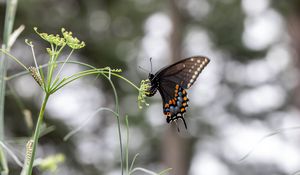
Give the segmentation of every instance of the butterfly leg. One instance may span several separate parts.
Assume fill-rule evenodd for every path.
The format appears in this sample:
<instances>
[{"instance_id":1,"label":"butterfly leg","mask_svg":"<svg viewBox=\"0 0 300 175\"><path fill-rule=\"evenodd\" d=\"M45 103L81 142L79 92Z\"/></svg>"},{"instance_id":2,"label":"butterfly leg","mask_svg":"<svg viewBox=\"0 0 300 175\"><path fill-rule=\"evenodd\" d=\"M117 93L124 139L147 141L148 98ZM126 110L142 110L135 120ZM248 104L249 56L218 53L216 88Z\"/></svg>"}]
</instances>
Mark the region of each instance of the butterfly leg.
<instances>
[{"instance_id":1,"label":"butterfly leg","mask_svg":"<svg viewBox=\"0 0 300 175\"><path fill-rule=\"evenodd\" d=\"M171 118L169 115L166 119L168 124L169 123L171 122L172 124L174 121L177 128L177 131L180 132L179 126L177 122L178 118L177 117L175 118Z\"/></svg>"},{"instance_id":2,"label":"butterfly leg","mask_svg":"<svg viewBox=\"0 0 300 175\"><path fill-rule=\"evenodd\" d=\"M187 125L185 120L182 115L180 118L183 122L185 126L185 127L187 131Z\"/></svg>"}]
</instances>

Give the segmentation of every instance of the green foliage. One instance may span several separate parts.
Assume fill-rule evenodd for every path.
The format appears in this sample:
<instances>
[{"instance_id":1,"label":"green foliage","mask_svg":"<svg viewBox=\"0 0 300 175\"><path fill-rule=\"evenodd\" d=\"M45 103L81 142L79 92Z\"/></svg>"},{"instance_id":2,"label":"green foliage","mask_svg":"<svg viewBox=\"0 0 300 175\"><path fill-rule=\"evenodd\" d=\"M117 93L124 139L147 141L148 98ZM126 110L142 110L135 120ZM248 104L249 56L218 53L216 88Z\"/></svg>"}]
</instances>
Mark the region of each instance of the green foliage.
<instances>
[{"instance_id":1,"label":"green foliage","mask_svg":"<svg viewBox=\"0 0 300 175\"><path fill-rule=\"evenodd\" d=\"M49 156L42 160L39 166L39 168L40 168L45 171L49 171L53 173L57 170L58 166L58 164L60 164L64 162L65 160L65 156L62 154L55 154L57 155L53 155Z\"/></svg>"},{"instance_id":2,"label":"green foliage","mask_svg":"<svg viewBox=\"0 0 300 175\"><path fill-rule=\"evenodd\" d=\"M5 19L3 31L3 42L0 47L6 50L10 50L10 48L13 44L18 35L18 34L13 37L12 33L13 29L15 16L18 2L17 0L9 0L11 1L6 1L7 3L5 13ZM4 120L4 112L5 100L6 82L5 80L8 62L5 58L6 57L4 54L0 54L1 59L0 64L0 142L4 141L4 125L5 127ZM0 174L2 175L6 175L10 172L9 171L7 163L6 156L4 152L3 147L0 146Z\"/></svg>"}]
</instances>

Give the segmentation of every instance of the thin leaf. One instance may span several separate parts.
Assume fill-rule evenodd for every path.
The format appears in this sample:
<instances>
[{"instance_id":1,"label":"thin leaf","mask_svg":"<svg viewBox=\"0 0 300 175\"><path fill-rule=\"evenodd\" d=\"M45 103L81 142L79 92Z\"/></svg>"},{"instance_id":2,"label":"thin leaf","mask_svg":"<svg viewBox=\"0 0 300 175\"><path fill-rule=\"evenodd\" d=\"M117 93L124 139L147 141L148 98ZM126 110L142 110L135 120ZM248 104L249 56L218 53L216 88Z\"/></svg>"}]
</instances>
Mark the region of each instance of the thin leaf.
<instances>
[{"instance_id":1,"label":"thin leaf","mask_svg":"<svg viewBox=\"0 0 300 175\"><path fill-rule=\"evenodd\" d=\"M118 114L109 108L102 107L98 109L90 115L89 115L85 121L83 121L83 123L75 129L74 129L65 136L63 140L66 141L75 134L79 131L85 126L86 126L91 119L95 117L93 116L96 116L97 113L103 111L108 111L112 113L116 116L118 116Z\"/></svg>"}]
</instances>

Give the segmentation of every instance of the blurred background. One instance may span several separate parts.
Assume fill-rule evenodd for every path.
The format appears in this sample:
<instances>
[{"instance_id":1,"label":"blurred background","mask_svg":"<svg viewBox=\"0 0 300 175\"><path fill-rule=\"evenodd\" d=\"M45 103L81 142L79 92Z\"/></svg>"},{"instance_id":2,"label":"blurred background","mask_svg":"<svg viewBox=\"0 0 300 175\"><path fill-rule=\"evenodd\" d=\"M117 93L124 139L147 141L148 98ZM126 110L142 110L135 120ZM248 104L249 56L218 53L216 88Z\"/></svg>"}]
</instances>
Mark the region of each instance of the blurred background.
<instances>
[{"instance_id":1,"label":"blurred background","mask_svg":"<svg viewBox=\"0 0 300 175\"><path fill-rule=\"evenodd\" d=\"M140 153L135 165L157 172L170 167L174 169L168 174L177 175L282 175L293 174L300 170L300 130L294 128L300 126L300 86L299 82L300 22L300 3L296 0L283 1L259 0L169 0L165 1L155 0L92 0L88 1L80 0L28 0L19 2L15 22L15 29L24 23L26 28L12 48L12 53L28 66L34 65L30 49L23 41L27 38L34 42L39 65L48 61L44 49L47 45L33 32L33 27L38 27L41 32L60 33L60 29L64 27L86 43L86 47L75 53L71 59L86 62L96 67L104 67L119 68L123 70L123 75L138 85L141 80L147 78L150 68L149 58L152 57L153 71L157 71L162 67L183 58L195 55L205 55L212 60L189 91L190 106L186 116L188 130L179 133L167 124L163 115L160 94L148 100L150 106L139 110L137 104L138 92L122 80L114 78L120 99L121 121L124 125L125 114L129 116L130 132L129 156L131 161L135 154ZM90 76L79 80L69 85L51 98L46 109L45 123L49 126L54 126L55 130L42 137L39 142L38 157L45 157L62 152L67 158L57 169L57 174L71 175L94 174L116 175L120 173L119 145L115 118L107 112L98 113L80 132L64 143L63 138L66 134L86 121L88 116L100 107L109 107L114 109L114 99L112 90L105 79ZM23 113L24 108L31 112L35 124L43 94L30 75L25 75L9 81L5 110L5 132L7 144L21 159L24 155L25 139L31 136L33 129L27 126ZM8 76L24 70L14 62L10 62ZM75 65L67 65L64 73L67 75L85 68ZM21 169L9 158L10 174L19 174ZM1 27L4 23L5 1L1 0ZM281 132L260 142L263 137L283 128ZM36 168L35 174L53 174ZM254 146L254 150L246 159L240 161ZM125 135L125 124L121 132Z\"/></svg>"}]
</instances>

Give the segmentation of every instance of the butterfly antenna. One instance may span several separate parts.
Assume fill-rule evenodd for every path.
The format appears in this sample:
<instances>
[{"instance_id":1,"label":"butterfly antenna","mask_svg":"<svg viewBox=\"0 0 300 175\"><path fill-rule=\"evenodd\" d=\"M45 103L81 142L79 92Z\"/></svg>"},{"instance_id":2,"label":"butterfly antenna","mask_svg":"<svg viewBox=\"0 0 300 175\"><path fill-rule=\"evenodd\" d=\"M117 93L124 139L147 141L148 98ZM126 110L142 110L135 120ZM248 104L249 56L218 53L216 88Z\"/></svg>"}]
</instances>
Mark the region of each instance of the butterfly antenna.
<instances>
[{"instance_id":1,"label":"butterfly antenna","mask_svg":"<svg viewBox=\"0 0 300 175\"><path fill-rule=\"evenodd\" d=\"M151 74L152 72L152 57L150 57L150 61L151 69Z\"/></svg>"}]
</instances>

